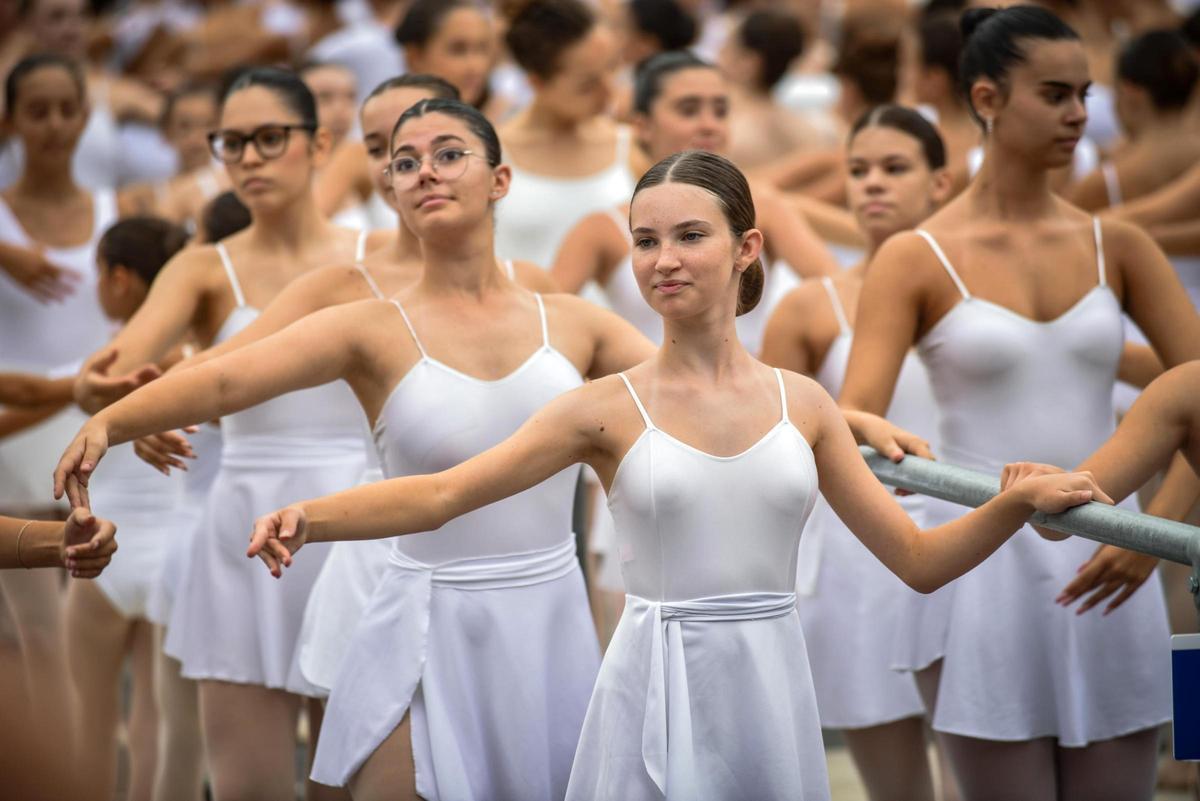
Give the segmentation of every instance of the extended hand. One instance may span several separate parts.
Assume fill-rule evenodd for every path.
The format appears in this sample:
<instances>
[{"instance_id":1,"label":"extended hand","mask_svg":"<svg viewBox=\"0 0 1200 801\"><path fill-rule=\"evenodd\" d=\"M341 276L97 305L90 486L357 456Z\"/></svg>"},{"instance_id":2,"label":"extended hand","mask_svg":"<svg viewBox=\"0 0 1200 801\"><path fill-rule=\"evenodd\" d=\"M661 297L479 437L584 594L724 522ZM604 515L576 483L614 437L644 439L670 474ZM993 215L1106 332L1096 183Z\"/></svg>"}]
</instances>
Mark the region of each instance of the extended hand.
<instances>
[{"instance_id":1,"label":"extended hand","mask_svg":"<svg viewBox=\"0 0 1200 801\"><path fill-rule=\"evenodd\" d=\"M1019 479L1007 482L1008 489L1022 493L1027 501L1039 512L1046 514L1059 514L1071 508L1094 500L1111 504L1111 500L1096 483L1091 472L1054 472L1033 470L1028 472ZM1018 465L1007 465L1002 476L1010 473L1010 469L1021 472Z\"/></svg>"},{"instance_id":2,"label":"extended hand","mask_svg":"<svg viewBox=\"0 0 1200 801\"><path fill-rule=\"evenodd\" d=\"M142 437L134 442L134 452L141 459L165 475L169 475L172 467L185 471L188 469L182 459L195 459L196 456L188 440L183 434L173 431ZM192 434L197 430L193 427L184 430Z\"/></svg>"},{"instance_id":3,"label":"extended hand","mask_svg":"<svg viewBox=\"0 0 1200 801\"><path fill-rule=\"evenodd\" d=\"M105 426L93 418L85 424L65 451L54 472L54 499L62 498L65 491L72 508L89 507L89 501L87 488L90 477L107 451L108 445L108 435Z\"/></svg>"},{"instance_id":4,"label":"extended hand","mask_svg":"<svg viewBox=\"0 0 1200 801\"><path fill-rule=\"evenodd\" d=\"M1117 592L1116 597L1106 605L1103 615L1107 615L1124 603L1151 576L1159 560L1155 557L1108 545L1101 545L1089 561L1080 567L1078 574L1063 590L1055 602L1067 607L1090 592L1090 596L1078 607L1077 614L1083 614Z\"/></svg>"},{"instance_id":5,"label":"extended hand","mask_svg":"<svg viewBox=\"0 0 1200 801\"><path fill-rule=\"evenodd\" d=\"M118 547L115 537L116 529L112 522L97 518L86 508L75 508L64 524L61 552L63 564L75 578L95 578L107 566Z\"/></svg>"},{"instance_id":6,"label":"extended hand","mask_svg":"<svg viewBox=\"0 0 1200 801\"><path fill-rule=\"evenodd\" d=\"M43 303L58 302L73 294L82 277L78 272L57 266L45 258L44 254L38 250L14 246L10 257L1 265L11 278L35 298Z\"/></svg>"},{"instance_id":7,"label":"extended hand","mask_svg":"<svg viewBox=\"0 0 1200 801\"><path fill-rule=\"evenodd\" d=\"M906 453L929 459L934 457L926 440L893 424L884 418L867 412L843 409L842 413L857 441L861 445L869 445L886 458L894 462L900 462Z\"/></svg>"},{"instance_id":8,"label":"extended hand","mask_svg":"<svg viewBox=\"0 0 1200 801\"><path fill-rule=\"evenodd\" d=\"M86 361L76 381L75 396L78 403L88 411L96 411L115 402L152 380L160 376L162 372L156 365L146 364L122 376L110 377L107 372L119 356L116 348L110 348L98 353Z\"/></svg>"},{"instance_id":9,"label":"extended hand","mask_svg":"<svg viewBox=\"0 0 1200 801\"><path fill-rule=\"evenodd\" d=\"M282 574L282 567L291 567L292 555L300 549L306 540L307 530L307 519L302 507L292 506L258 518L256 522L247 553L248 557L260 556L274 577L279 578Z\"/></svg>"}]
</instances>

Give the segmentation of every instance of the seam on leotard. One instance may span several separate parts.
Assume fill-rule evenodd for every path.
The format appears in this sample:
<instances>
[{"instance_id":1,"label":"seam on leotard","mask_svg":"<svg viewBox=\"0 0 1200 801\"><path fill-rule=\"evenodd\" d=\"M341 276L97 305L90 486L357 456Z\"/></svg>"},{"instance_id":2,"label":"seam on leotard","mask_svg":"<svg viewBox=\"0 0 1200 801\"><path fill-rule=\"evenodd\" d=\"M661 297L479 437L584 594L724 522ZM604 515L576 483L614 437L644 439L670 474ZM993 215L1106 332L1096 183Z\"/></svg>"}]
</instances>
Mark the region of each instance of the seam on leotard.
<instances>
[{"instance_id":1,"label":"seam on leotard","mask_svg":"<svg viewBox=\"0 0 1200 801\"><path fill-rule=\"evenodd\" d=\"M1116 206L1122 204L1122 199L1118 172L1114 163L1110 162L1103 162L1100 168L1106 189L1106 193L1109 206Z\"/></svg>"},{"instance_id":2,"label":"seam on leotard","mask_svg":"<svg viewBox=\"0 0 1200 801\"><path fill-rule=\"evenodd\" d=\"M361 262L361 260L353 265L361 274L376 298L381 299L386 299L380 288L369 272Z\"/></svg>"},{"instance_id":3,"label":"seam on leotard","mask_svg":"<svg viewBox=\"0 0 1200 801\"><path fill-rule=\"evenodd\" d=\"M1093 228L1097 259L1097 265L1099 286L1107 286L1106 273L1106 264L1103 247L1102 237L1101 222L1099 216L1093 216Z\"/></svg>"},{"instance_id":4,"label":"seam on leotard","mask_svg":"<svg viewBox=\"0 0 1200 801\"><path fill-rule=\"evenodd\" d=\"M246 306L245 298L230 257L223 243L218 242L215 247L231 285L238 308Z\"/></svg>"},{"instance_id":5,"label":"seam on leotard","mask_svg":"<svg viewBox=\"0 0 1200 801\"><path fill-rule=\"evenodd\" d=\"M429 359L428 355L423 347L407 314L398 300L393 298L391 302L399 311L406 326L420 354L423 359Z\"/></svg>"},{"instance_id":6,"label":"seam on leotard","mask_svg":"<svg viewBox=\"0 0 1200 801\"><path fill-rule=\"evenodd\" d=\"M841 334L849 334L851 329L842 304L833 282L831 278L827 276L822 276L821 281L829 297Z\"/></svg>"},{"instance_id":7,"label":"seam on leotard","mask_svg":"<svg viewBox=\"0 0 1200 801\"><path fill-rule=\"evenodd\" d=\"M780 368L774 368L780 393L781 411L781 422L785 422L790 423L790 418L788 412L787 398L784 380Z\"/></svg>"},{"instance_id":8,"label":"seam on leotard","mask_svg":"<svg viewBox=\"0 0 1200 801\"><path fill-rule=\"evenodd\" d=\"M650 430L655 430L656 428L627 376L623 372L619 372L618 375L624 383L644 421L646 428Z\"/></svg>"},{"instance_id":9,"label":"seam on leotard","mask_svg":"<svg viewBox=\"0 0 1200 801\"><path fill-rule=\"evenodd\" d=\"M543 348L550 349L550 344L547 319L544 303L540 293L533 293L538 306L542 336Z\"/></svg>"},{"instance_id":10,"label":"seam on leotard","mask_svg":"<svg viewBox=\"0 0 1200 801\"><path fill-rule=\"evenodd\" d=\"M929 232L924 229L918 228L914 232L925 240L933 251L935 255L965 299L970 299L971 296L965 285L953 267L937 241Z\"/></svg>"}]
</instances>

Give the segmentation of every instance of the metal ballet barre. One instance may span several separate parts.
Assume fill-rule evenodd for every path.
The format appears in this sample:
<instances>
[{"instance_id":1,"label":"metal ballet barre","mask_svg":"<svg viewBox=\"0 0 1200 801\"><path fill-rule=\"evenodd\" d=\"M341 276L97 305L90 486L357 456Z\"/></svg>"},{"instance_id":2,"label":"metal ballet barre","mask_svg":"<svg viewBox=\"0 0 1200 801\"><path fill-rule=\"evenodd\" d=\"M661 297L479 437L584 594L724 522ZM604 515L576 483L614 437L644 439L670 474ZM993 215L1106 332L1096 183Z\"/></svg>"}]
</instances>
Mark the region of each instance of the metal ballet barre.
<instances>
[{"instance_id":1,"label":"metal ballet barre","mask_svg":"<svg viewBox=\"0 0 1200 801\"><path fill-rule=\"evenodd\" d=\"M1200 611L1200 527L1132 512L1093 501L1058 515L1036 514L1030 521L1047 528L1192 566L1190 589ZM956 466L908 455L900 463L893 463L868 446L862 446L860 450L873 472L884 484L972 507L980 506L999 493L999 477Z\"/></svg>"}]
</instances>

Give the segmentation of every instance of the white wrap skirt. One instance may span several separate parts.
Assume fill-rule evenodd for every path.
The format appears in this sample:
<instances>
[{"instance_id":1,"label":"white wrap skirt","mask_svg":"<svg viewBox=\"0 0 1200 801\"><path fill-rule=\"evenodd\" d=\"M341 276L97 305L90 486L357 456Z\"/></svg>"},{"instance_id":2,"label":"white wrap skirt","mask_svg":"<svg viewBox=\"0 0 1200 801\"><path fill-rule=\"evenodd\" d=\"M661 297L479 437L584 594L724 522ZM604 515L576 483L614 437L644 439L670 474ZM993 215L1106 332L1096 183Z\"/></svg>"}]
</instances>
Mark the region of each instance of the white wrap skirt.
<instances>
[{"instance_id":1,"label":"white wrap skirt","mask_svg":"<svg viewBox=\"0 0 1200 801\"><path fill-rule=\"evenodd\" d=\"M264 435L225 438L220 471L209 493L203 518L194 536L186 570L169 620L165 651L181 662L184 677L256 685L314 696L319 692L300 675L296 649L308 596L330 548L327 544L308 545L301 551L281 579L274 579L260 560L245 555L255 518L290 504L354 487L364 470L365 454L361 437L320 440Z\"/></svg>"},{"instance_id":2,"label":"white wrap skirt","mask_svg":"<svg viewBox=\"0 0 1200 801\"><path fill-rule=\"evenodd\" d=\"M506 556L466 558L435 565L420 564L394 549L384 574L357 628L330 694L312 773L313 780L327 785L344 786L409 712L417 793L428 801L500 799L545 800L562 799L599 662L598 645L572 537L553 548Z\"/></svg>"},{"instance_id":3,"label":"white wrap skirt","mask_svg":"<svg viewBox=\"0 0 1200 801\"><path fill-rule=\"evenodd\" d=\"M567 793L569 801L648 801L655 799L725 801L828 801L830 795L824 751L805 644L792 593L755 593L659 603L631 595L604 660L586 718Z\"/></svg>"}]
</instances>

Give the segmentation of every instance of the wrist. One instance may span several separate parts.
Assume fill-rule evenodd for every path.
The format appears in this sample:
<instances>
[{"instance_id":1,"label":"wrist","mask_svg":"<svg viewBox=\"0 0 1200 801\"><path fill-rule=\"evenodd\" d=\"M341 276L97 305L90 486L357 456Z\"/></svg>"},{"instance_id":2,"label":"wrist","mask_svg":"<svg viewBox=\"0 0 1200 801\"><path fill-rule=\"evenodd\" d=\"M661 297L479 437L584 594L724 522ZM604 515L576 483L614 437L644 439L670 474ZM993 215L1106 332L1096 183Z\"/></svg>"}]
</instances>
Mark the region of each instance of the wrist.
<instances>
[{"instance_id":1,"label":"wrist","mask_svg":"<svg viewBox=\"0 0 1200 801\"><path fill-rule=\"evenodd\" d=\"M31 523L20 537L18 555L20 564L27 568L60 567L64 565L63 539L64 523L38 521Z\"/></svg>"}]
</instances>

